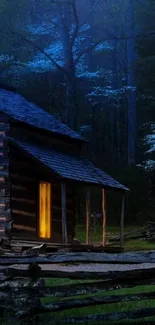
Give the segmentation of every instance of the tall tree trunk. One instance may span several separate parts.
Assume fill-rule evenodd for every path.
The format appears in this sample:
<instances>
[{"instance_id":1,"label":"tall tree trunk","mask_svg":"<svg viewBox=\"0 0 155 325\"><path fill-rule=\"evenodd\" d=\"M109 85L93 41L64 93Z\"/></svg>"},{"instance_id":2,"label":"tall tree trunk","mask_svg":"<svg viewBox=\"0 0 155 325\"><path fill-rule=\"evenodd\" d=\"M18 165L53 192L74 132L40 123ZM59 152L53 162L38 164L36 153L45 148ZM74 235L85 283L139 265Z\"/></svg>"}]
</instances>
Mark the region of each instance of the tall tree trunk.
<instances>
[{"instance_id":1,"label":"tall tree trunk","mask_svg":"<svg viewBox=\"0 0 155 325\"><path fill-rule=\"evenodd\" d=\"M66 117L66 121L67 123L71 128L76 130L77 128L77 101L76 103L77 95L76 77L73 69L70 74L69 72L67 79L66 77L66 81Z\"/></svg>"},{"instance_id":2,"label":"tall tree trunk","mask_svg":"<svg viewBox=\"0 0 155 325\"><path fill-rule=\"evenodd\" d=\"M115 106L116 116L116 161L118 165L120 162L121 156L120 151L121 153L121 137L120 120L120 100L118 99L116 99L116 104L115 102L116 108ZM118 43L117 39L113 41L113 45L114 49L113 54L113 89L115 89L115 90L119 88L118 73L118 59L117 55L118 53L117 49L118 47Z\"/></svg>"},{"instance_id":3,"label":"tall tree trunk","mask_svg":"<svg viewBox=\"0 0 155 325\"><path fill-rule=\"evenodd\" d=\"M72 7L69 3L65 2L60 5L58 5L58 9L60 21L60 30L61 40L63 45L64 57L64 67L67 74L65 74L65 96L66 94L65 109L63 119L71 128L76 129L77 127L77 108L76 95L77 91L76 76L75 63L73 55L73 44L71 44L70 33L71 27L72 29L73 20L73 16Z\"/></svg>"},{"instance_id":4,"label":"tall tree trunk","mask_svg":"<svg viewBox=\"0 0 155 325\"><path fill-rule=\"evenodd\" d=\"M136 132L137 128L136 113L136 100L135 79L135 58L136 54L135 37L135 33L134 12L134 1L132 0L127 0L127 9L128 23L127 44L127 88L128 86L127 95L128 117L128 165L130 165L135 164L136 160Z\"/></svg>"}]
</instances>

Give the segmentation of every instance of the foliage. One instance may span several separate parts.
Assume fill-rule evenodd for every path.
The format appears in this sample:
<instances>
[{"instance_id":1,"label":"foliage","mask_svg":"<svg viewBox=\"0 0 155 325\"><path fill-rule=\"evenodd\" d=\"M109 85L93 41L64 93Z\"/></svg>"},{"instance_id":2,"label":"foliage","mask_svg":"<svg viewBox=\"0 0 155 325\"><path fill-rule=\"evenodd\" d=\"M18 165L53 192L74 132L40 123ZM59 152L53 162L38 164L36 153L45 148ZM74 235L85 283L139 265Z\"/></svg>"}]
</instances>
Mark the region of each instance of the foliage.
<instances>
[{"instance_id":1,"label":"foliage","mask_svg":"<svg viewBox=\"0 0 155 325\"><path fill-rule=\"evenodd\" d=\"M100 1L92 0L79 0L67 2L59 0L53 1L29 0L11 2L5 0L1 1L0 14L1 19L0 30L2 37L0 56L0 65L1 81L12 84L24 95L29 99L53 113L88 138L91 144L91 149L87 147L84 152L100 167L111 174L131 189L131 195L129 195L126 220L135 220L139 222L147 219L147 202L144 198L148 199L147 186L150 174L141 171L141 166L147 167L154 166L154 151L150 147L154 142L154 126L155 122L154 105L155 101L154 94L155 59L154 52L155 35L154 30L154 8L155 4L153 0L146 1L142 0L139 7L139 0L130 1L117 0ZM136 145L136 155L133 166L128 168L130 149L134 150ZM113 218L115 208L109 213L112 222L119 222L118 212ZM132 131L137 132L135 141ZM135 34L131 35L131 26ZM118 206L114 199L114 207ZM133 116L135 120L133 127Z\"/></svg>"}]
</instances>

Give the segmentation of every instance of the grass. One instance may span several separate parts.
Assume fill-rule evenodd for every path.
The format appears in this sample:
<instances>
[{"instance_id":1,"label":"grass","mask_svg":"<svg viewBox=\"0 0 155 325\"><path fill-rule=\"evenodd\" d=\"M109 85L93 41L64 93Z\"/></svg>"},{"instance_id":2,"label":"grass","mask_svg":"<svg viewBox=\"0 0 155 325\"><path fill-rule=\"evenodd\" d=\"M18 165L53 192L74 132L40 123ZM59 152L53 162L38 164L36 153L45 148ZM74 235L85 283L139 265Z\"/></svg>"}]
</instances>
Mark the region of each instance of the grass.
<instances>
[{"instance_id":1,"label":"grass","mask_svg":"<svg viewBox=\"0 0 155 325\"><path fill-rule=\"evenodd\" d=\"M124 243L124 250L127 251L154 250L155 248L155 243L151 242L146 241L148 240L134 239L130 239L132 240L125 240ZM90 238L90 243L101 243L102 239L102 231L101 226L97 225L96 227L96 231L94 234L92 231ZM81 243L85 243L85 229L84 225L77 225L76 230L76 238L78 238L79 239ZM120 233L120 231L118 227L107 227L106 233L107 235L107 239L110 237L121 234ZM130 226L125 228L124 232L128 232L136 230L136 227L135 227ZM112 246L119 246L119 242L117 242ZM137 229L139 228L138 226Z\"/></svg>"},{"instance_id":2,"label":"grass","mask_svg":"<svg viewBox=\"0 0 155 325\"><path fill-rule=\"evenodd\" d=\"M69 317L71 316L76 317L76 316L80 317L91 314L111 313L114 312L124 312L130 310L134 310L138 308L140 308L155 307L155 301L153 300L146 300L144 301L129 302L123 303L119 303L104 305L99 305L88 307L79 308L68 310L61 312L58 313L60 314L54 314L56 320L60 320L60 325L61 323L61 318L65 317ZM133 294L150 292L155 291L155 286L149 286L145 285L147 286L138 286L133 288L127 289L122 289L103 292L96 294L87 295L83 296L76 296L77 299L78 298L83 298L97 296L116 295ZM75 283L83 282L85 281L75 281L68 279L48 279L47 282L48 285L63 285ZM43 301L48 303L54 300L49 298L44 298ZM145 319L147 321L151 320L155 320L155 317L150 317ZM141 323L141 320L137 320L136 323L139 324ZM131 321L131 324L135 324L135 321ZM64 300L69 299L71 298L69 296L68 298L64 298ZM56 299L62 301L62 298ZM109 324L108 322L104 322L104 324ZM76 297L71 297L73 299ZM114 324L116 323L112 323L110 324Z\"/></svg>"},{"instance_id":3,"label":"grass","mask_svg":"<svg viewBox=\"0 0 155 325\"><path fill-rule=\"evenodd\" d=\"M151 299L149 300L130 302L118 303L106 305L99 305L88 307L78 308L64 311L54 315L54 319L58 320L64 317L71 316L75 317L78 316L80 317L91 314L96 314L118 312L123 312L140 308L155 307L155 300ZM155 286L151 285L152 286L139 286L132 288L115 290L93 294L89 295L72 297L81 299L85 297L99 296L114 295L124 295L150 292L155 290ZM145 240L135 239L137 240L126 240L124 249L127 251L153 250L155 249L155 243L148 242ZM91 282L89 281L75 280L67 279L48 279L47 282L48 285L67 285L76 283ZM97 225L95 233L91 235L91 243L101 243L102 233L101 227ZM76 236L83 244L85 241L85 231L84 226L78 224L76 231ZM107 239L111 236L119 234L119 227L107 227ZM127 321L127 324L141 324L142 320L138 319L140 320ZM144 318L145 324L149 324L149 321L155 321L155 317ZM125 232L132 231L136 229L135 227L126 227ZM50 302L54 300L53 298L44 298L43 301L46 302ZM107 322L104 322L105 325L111 323ZM62 300L62 298L58 298L57 300ZM117 321L117 324L122 323ZM63 299L70 299L70 297ZM115 325L113 321L111 324ZM94 322L90 324L95 325ZM117 246L120 244L118 242ZM61 324L61 319L59 324ZM99 325L99 323L95 324Z\"/></svg>"},{"instance_id":4,"label":"grass","mask_svg":"<svg viewBox=\"0 0 155 325\"><path fill-rule=\"evenodd\" d=\"M149 299L150 300L145 300L133 302L128 302L111 304L103 305L97 305L89 307L78 308L64 311L59 313L49 314L49 318L44 316L40 316L40 324L44 324L43 323L51 325L55 319L58 325L62 324L61 319L65 317L69 317L71 316L75 317L77 316L81 317L92 314L98 314L119 312L123 312L136 309L141 308L155 307L155 300ZM112 290L94 294L73 297L61 298L56 298L57 301L77 298L81 299L83 298L96 296L117 295L127 295L132 294L145 293L155 291L155 285L137 286L133 288ZM125 251L155 250L155 243L151 243L144 240L129 240L125 241ZM53 278L45 280L48 286L60 286L74 284L80 284L84 282L93 282L90 280L75 280L59 278ZM85 243L85 231L84 226L78 224L76 231L76 236L81 242ZM91 236L91 241L97 243L101 243L102 233L101 227L97 225L96 229L96 233ZM155 316L153 317L149 317L142 320L141 319L137 320L126 321L127 324L136 324L140 325L143 320L143 324L149 324L149 321L155 321ZM111 236L119 234L119 227L107 227L107 238ZM40 299L45 303L49 303L55 301L55 298L48 297ZM114 325L123 323L118 321L116 322L105 322L104 321L104 325ZM135 227L126 227L124 232L132 231L136 229ZM89 324L94 325L98 325L103 324L103 322L92 323L79 324L84 325ZM4 325L8 325L8 322L0 322L0 324Z\"/></svg>"}]
</instances>

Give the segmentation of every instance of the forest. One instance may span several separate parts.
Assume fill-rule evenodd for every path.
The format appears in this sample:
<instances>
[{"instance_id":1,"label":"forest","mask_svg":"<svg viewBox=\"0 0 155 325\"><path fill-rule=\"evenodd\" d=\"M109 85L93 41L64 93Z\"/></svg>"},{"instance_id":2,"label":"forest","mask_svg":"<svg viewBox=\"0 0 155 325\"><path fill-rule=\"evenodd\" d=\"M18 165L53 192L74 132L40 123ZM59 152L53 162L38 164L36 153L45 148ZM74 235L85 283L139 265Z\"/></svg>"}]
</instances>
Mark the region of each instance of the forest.
<instances>
[{"instance_id":1,"label":"forest","mask_svg":"<svg viewBox=\"0 0 155 325\"><path fill-rule=\"evenodd\" d=\"M125 220L127 224L142 224L148 220L153 220L155 209L154 197L155 193L155 179L154 175L155 159L155 39L155 0L27 0L0 0L0 32L1 36L0 57L0 82L16 88L19 93L54 115L89 140L90 144L85 147L85 154L102 169L109 173L129 188L130 192L126 200ZM115 196L113 204L110 222L117 223L119 216L117 204L117 196ZM98 194L94 192L94 210L96 206Z\"/></svg>"}]
</instances>

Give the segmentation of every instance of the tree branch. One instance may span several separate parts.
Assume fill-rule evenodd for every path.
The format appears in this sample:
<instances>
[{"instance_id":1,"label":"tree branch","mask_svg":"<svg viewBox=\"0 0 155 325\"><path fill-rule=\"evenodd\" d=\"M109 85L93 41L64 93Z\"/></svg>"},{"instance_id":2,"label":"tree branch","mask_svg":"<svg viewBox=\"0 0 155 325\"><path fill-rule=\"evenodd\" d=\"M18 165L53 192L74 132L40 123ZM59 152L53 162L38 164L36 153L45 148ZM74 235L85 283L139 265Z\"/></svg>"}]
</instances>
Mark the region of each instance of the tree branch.
<instances>
[{"instance_id":1,"label":"tree branch","mask_svg":"<svg viewBox=\"0 0 155 325\"><path fill-rule=\"evenodd\" d=\"M133 37L123 36L119 35L121 36L116 36L116 37L114 36L106 38L103 38L99 40L91 46L86 49L79 54L76 59L75 61L76 65L78 62L81 58L81 57L90 52L96 47L104 41L110 41L117 40L119 41L124 40L128 40L133 39ZM155 35L153 35L154 37L149 38L148 35L144 34L140 34L136 36L136 39L140 40L149 39L154 39Z\"/></svg>"},{"instance_id":2,"label":"tree branch","mask_svg":"<svg viewBox=\"0 0 155 325\"><path fill-rule=\"evenodd\" d=\"M103 39L102 39L98 41L94 44L85 50L80 53L77 57L77 59L75 61L76 65L78 63L81 58L82 57L93 50L95 48L102 42L103 42Z\"/></svg>"},{"instance_id":3,"label":"tree branch","mask_svg":"<svg viewBox=\"0 0 155 325\"><path fill-rule=\"evenodd\" d=\"M73 47L75 40L78 34L79 28L79 20L77 10L76 4L75 0L73 0L72 5L74 18L75 20L75 27L71 40L71 48Z\"/></svg>"},{"instance_id":4,"label":"tree branch","mask_svg":"<svg viewBox=\"0 0 155 325\"><path fill-rule=\"evenodd\" d=\"M28 39L24 36L21 34L17 32L10 32L13 34L18 36L26 42L33 46L34 47L39 51L50 61L51 61L54 66L65 75L67 76L68 74L66 70L61 66L47 53L40 47L32 41Z\"/></svg>"},{"instance_id":5,"label":"tree branch","mask_svg":"<svg viewBox=\"0 0 155 325\"><path fill-rule=\"evenodd\" d=\"M89 17L93 12L93 11L96 7L101 1L102 0L96 0L96 1L92 6L92 7L89 12L80 26L80 27L86 23Z\"/></svg>"}]
</instances>

